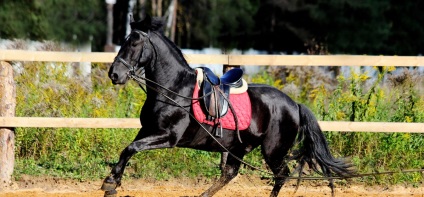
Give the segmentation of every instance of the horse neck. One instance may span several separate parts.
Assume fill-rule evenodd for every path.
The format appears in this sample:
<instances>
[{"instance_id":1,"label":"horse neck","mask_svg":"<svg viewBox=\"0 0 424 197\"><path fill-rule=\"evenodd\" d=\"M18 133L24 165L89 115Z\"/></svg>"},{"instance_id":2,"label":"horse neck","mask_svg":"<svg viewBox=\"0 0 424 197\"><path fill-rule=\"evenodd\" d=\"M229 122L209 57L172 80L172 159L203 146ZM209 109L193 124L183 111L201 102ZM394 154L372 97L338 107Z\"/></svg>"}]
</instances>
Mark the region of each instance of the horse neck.
<instances>
[{"instance_id":1,"label":"horse neck","mask_svg":"<svg viewBox=\"0 0 424 197\"><path fill-rule=\"evenodd\" d=\"M155 34L151 38L152 47L154 48L153 57L150 64L150 67L146 68L146 78L150 79L161 85L174 91L180 93L185 94L183 89L188 86L194 86L196 76L194 71L187 63L182 55L174 45L169 41L165 40L165 37L159 34Z\"/></svg>"}]
</instances>

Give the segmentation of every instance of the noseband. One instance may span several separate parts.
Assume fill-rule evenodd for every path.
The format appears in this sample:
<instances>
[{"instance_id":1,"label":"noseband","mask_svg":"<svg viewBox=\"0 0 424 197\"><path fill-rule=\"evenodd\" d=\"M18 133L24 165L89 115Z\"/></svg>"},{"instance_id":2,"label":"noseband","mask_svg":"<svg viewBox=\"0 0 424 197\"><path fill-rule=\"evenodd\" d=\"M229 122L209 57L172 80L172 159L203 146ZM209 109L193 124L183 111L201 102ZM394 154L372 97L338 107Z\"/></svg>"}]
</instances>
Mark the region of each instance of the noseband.
<instances>
[{"instance_id":1,"label":"noseband","mask_svg":"<svg viewBox=\"0 0 424 197\"><path fill-rule=\"evenodd\" d=\"M144 44L141 51L140 49L140 52L136 61L135 65L132 65L119 56L116 57L114 61L116 61L120 62L125 65L128 69L127 75L130 77L135 75L135 72L140 60L142 57L142 55L144 48L145 45ZM131 31L137 33L142 37L147 37L150 43L150 40L148 36L148 33L144 32L140 30L133 30ZM129 39L129 35L126 39L126 40Z\"/></svg>"}]
</instances>

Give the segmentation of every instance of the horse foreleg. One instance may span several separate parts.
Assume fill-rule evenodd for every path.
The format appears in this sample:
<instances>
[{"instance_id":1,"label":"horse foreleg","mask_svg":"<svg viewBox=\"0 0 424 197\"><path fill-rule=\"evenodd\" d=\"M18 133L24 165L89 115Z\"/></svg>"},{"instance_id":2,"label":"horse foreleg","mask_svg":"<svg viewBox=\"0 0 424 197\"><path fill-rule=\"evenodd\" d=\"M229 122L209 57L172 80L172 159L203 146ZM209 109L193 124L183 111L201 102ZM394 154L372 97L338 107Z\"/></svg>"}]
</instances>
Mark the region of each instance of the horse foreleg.
<instances>
[{"instance_id":1,"label":"horse foreleg","mask_svg":"<svg viewBox=\"0 0 424 197\"><path fill-rule=\"evenodd\" d=\"M103 182L101 189L104 191L106 191L105 196L114 196L116 193L115 189L121 184L121 180L125 167L129 160L136 152L129 148L131 146L127 146L122 152L120 156L119 162L112 168L111 173Z\"/></svg>"},{"instance_id":2,"label":"horse foreleg","mask_svg":"<svg viewBox=\"0 0 424 197\"><path fill-rule=\"evenodd\" d=\"M228 155L226 164L221 173L221 175L218 181L213 184L210 188L201 195L203 197L207 197L212 196L230 182L233 178L237 176L240 166L241 162L231 156L229 156ZM223 152L222 158L224 157L224 153Z\"/></svg>"},{"instance_id":3,"label":"horse foreleg","mask_svg":"<svg viewBox=\"0 0 424 197\"><path fill-rule=\"evenodd\" d=\"M121 179L124 172L126 166L130 158L136 153L140 151L145 150L163 148L168 148L172 147L169 141L169 136L154 136L152 137L148 137L137 140L137 138L128 146L121 153L119 161L116 166L112 168L111 173L103 182L101 189L105 192L105 196L109 197L116 196L117 193L115 189L121 185Z\"/></svg>"}]
</instances>

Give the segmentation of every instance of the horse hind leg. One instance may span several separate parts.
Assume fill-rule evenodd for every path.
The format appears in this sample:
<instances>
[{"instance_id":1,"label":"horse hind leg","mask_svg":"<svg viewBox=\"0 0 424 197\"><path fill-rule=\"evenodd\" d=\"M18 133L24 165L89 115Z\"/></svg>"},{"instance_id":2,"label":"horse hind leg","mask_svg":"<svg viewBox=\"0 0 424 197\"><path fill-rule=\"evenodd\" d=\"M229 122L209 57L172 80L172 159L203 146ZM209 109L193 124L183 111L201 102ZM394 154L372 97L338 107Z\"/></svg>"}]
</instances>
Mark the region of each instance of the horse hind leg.
<instances>
[{"instance_id":1,"label":"horse hind leg","mask_svg":"<svg viewBox=\"0 0 424 197\"><path fill-rule=\"evenodd\" d=\"M274 178L275 182L273 188L271 192L270 197L277 197L282 187L285 183L287 181L287 177L290 175L290 171L287 164L285 160L285 156L288 150L289 149L280 147L276 149L274 149L274 151L269 152L265 150L264 146L262 146L262 152L264 156L266 162L272 171L274 175Z\"/></svg>"},{"instance_id":2,"label":"horse hind leg","mask_svg":"<svg viewBox=\"0 0 424 197\"><path fill-rule=\"evenodd\" d=\"M200 195L202 197L207 197L212 196L216 193L226 185L234 178L237 176L241 163L239 160L230 155L228 155L226 163L221 172L221 175L218 181L215 182L210 188ZM242 158L244 156L242 156L238 158Z\"/></svg>"},{"instance_id":3,"label":"horse hind leg","mask_svg":"<svg viewBox=\"0 0 424 197\"><path fill-rule=\"evenodd\" d=\"M285 183L287 180L288 175L289 177L290 171L286 164L283 165L285 166L281 169L282 168L278 168L280 172L278 173L276 173L274 172L275 179L275 182L273 188L271 192L270 197L277 197L282 187ZM273 170L274 171L274 168Z\"/></svg>"},{"instance_id":4,"label":"horse hind leg","mask_svg":"<svg viewBox=\"0 0 424 197\"><path fill-rule=\"evenodd\" d=\"M291 131L288 127L286 130L288 134L284 136L279 133L276 135L271 135L271 137L267 137L264 141L262 145L262 153L266 162L272 171L274 175L275 182L272 191L270 195L272 197L276 197L287 180L287 178L290 174L290 170L287 164L286 157L288 152L293 145L296 135L296 127L293 127Z\"/></svg>"},{"instance_id":5,"label":"horse hind leg","mask_svg":"<svg viewBox=\"0 0 424 197\"><path fill-rule=\"evenodd\" d=\"M329 183L328 187L329 186L331 190L331 196L333 197L335 196L334 185L334 180L331 178L328 179ZM330 169L326 168L325 166L321 166L322 171L325 176L327 177L331 177L332 175Z\"/></svg>"}]
</instances>

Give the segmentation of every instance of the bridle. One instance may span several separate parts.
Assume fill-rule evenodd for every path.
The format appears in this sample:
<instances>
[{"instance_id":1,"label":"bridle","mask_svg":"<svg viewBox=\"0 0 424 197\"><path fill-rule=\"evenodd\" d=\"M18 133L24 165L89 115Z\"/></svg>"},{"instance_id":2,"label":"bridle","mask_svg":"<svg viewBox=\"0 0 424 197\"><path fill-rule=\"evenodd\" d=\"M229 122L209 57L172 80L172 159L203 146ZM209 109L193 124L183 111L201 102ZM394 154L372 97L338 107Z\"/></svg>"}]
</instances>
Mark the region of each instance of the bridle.
<instances>
[{"instance_id":1,"label":"bridle","mask_svg":"<svg viewBox=\"0 0 424 197\"><path fill-rule=\"evenodd\" d=\"M118 55L116 58L115 56L115 61L120 62L125 65L128 69L127 75L131 78L131 76L135 75L139 63L143 53L144 49L146 45L143 45L142 47L142 51L141 49L137 59L131 61L135 61L135 65L132 65L126 61L121 57ZM134 29L128 37L127 35L126 41L128 40L130 35L134 32L139 34L142 37L140 38L146 37L150 44L153 46L150 40L148 33L144 32L140 30ZM143 67L140 68L144 68L144 65Z\"/></svg>"},{"instance_id":2,"label":"bridle","mask_svg":"<svg viewBox=\"0 0 424 197\"><path fill-rule=\"evenodd\" d=\"M142 85L146 86L167 98L171 100L178 105L178 104L162 92L142 81L147 81L162 89L175 95L182 98L192 100L200 100L208 96L214 92L212 91L207 93L200 97L195 98L182 95L175 92L165 87L160 84L149 79L145 77L140 76L136 74L136 71L146 45L143 45L140 51L137 59L135 65L132 65L126 61L118 55L114 60L120 62L128 68L128 72L126 73L129 79L134 79L147 94L147 92ZM222 91L223 97L229 104L229 107L233 112L235 123L235 128L239 141L242 143L238 127L238 119L234 112L235 111L231 103L228 98L227 99ZM135 29L130 33L137 33L142 37L140 38L146 37L148 41L152 47L155 54L157 54L156 50L153 44L150 39L149 34L145 32L140 30ZM128 41L130 35L124 40ZM144 66L139 67L144 69ZM223 145L220 146L225 149ZM212 137L219 143L213 136ZM210 132L205 129L208 133ZM194 117L192 118L197 120ZM141 71L144 72L145 70ZM192 115L191 113L188 114Z\"/></svg>"},{"instance_id":3,"label":"bridle","mask_svg":"<svg viewBox=\"0 0 424 197\"><path fill-rule=\"evenodd\" d=\"M143 89L146 93L146 90L140 85L145 85L159 93L161 93L157 88L150 86L144 82L142 80L147 81L161 88L162 89L175 95L186 99L197 100L203 99L205 97L211 94L212 92L209 93L197 98L187 97L183 95L177 93L167 88L162 85L147 78L136 74L137 68L141 58L142 58L143 51L145 47L145 45L144 45L138 56L138 57L135 62L136 62L135 65L132 65L118 55L119 56L115 57L115 61L121 62L123 64L128 68L128 72L126 73L129 79L132 79L136 81ZM155 54L157 54L156 50L150 39L149 34L140 30L135 29L131 31L139 34L144 37L147 37L148 42L149 42L152 47ZM141 66L140 69L144 69L144 66ZM127 37L125 40L129 39Z\"/></svg>"},{"instance_id":4,"label":"bridle","mask_svg":"<svg viewBox=\"0 0 424 197\"><path fill-rule=\"evenodd\" d=\"M119 56L116 57L115 60L125 65L128 69L127 75L129 79L132 79L138 83L143 90L147 93L147 92L142 85L144 85L149 88L160 94L188 113L200 126L220 147L231 156L245 165L251 169L256 170L261 172L275 177L276 178L281 178L303 180L318 180L337 179L358 178L356 177L373 176L387 174L407 173L418 172L424 172L424 168L422 169L418 169L395 171L390 171L371 173L357 174L349 176L327 177L302 177L300 174L299 177L294 177L290 175L284 175L274 176L274 174L270 172L254 166L251 164L246 162L237 156L232 153L223 145L216 139L214 135L207 130L193 115L187 108L183 106L163 92L157 88L145 82L148 82L153 84L161 89L173 94L179 97L192 100L200 100L212 93L212 91L202 96L197 98L189 97L182 95L171 90L158 83L151 80L145 77L140 76L136 74L138 64L139 64L142 57L143 51L146 45L143 45L143 47L135 61L135 65L132 65ZM157 53L155 48L150 39L149 34L140 30L135 29L131 31L137 33L142 37L146 37L148 41L153 48L156 54ZM240 135L237 127L236 126L239 140L241 141ZM231 104L228 105L233 112L234 110ZM224 96L225 100L230 103L228 99ZM144 66L139 67L144 70ZM127 37L126 40L130 38Z\"/></svg>"}]
</instances>

